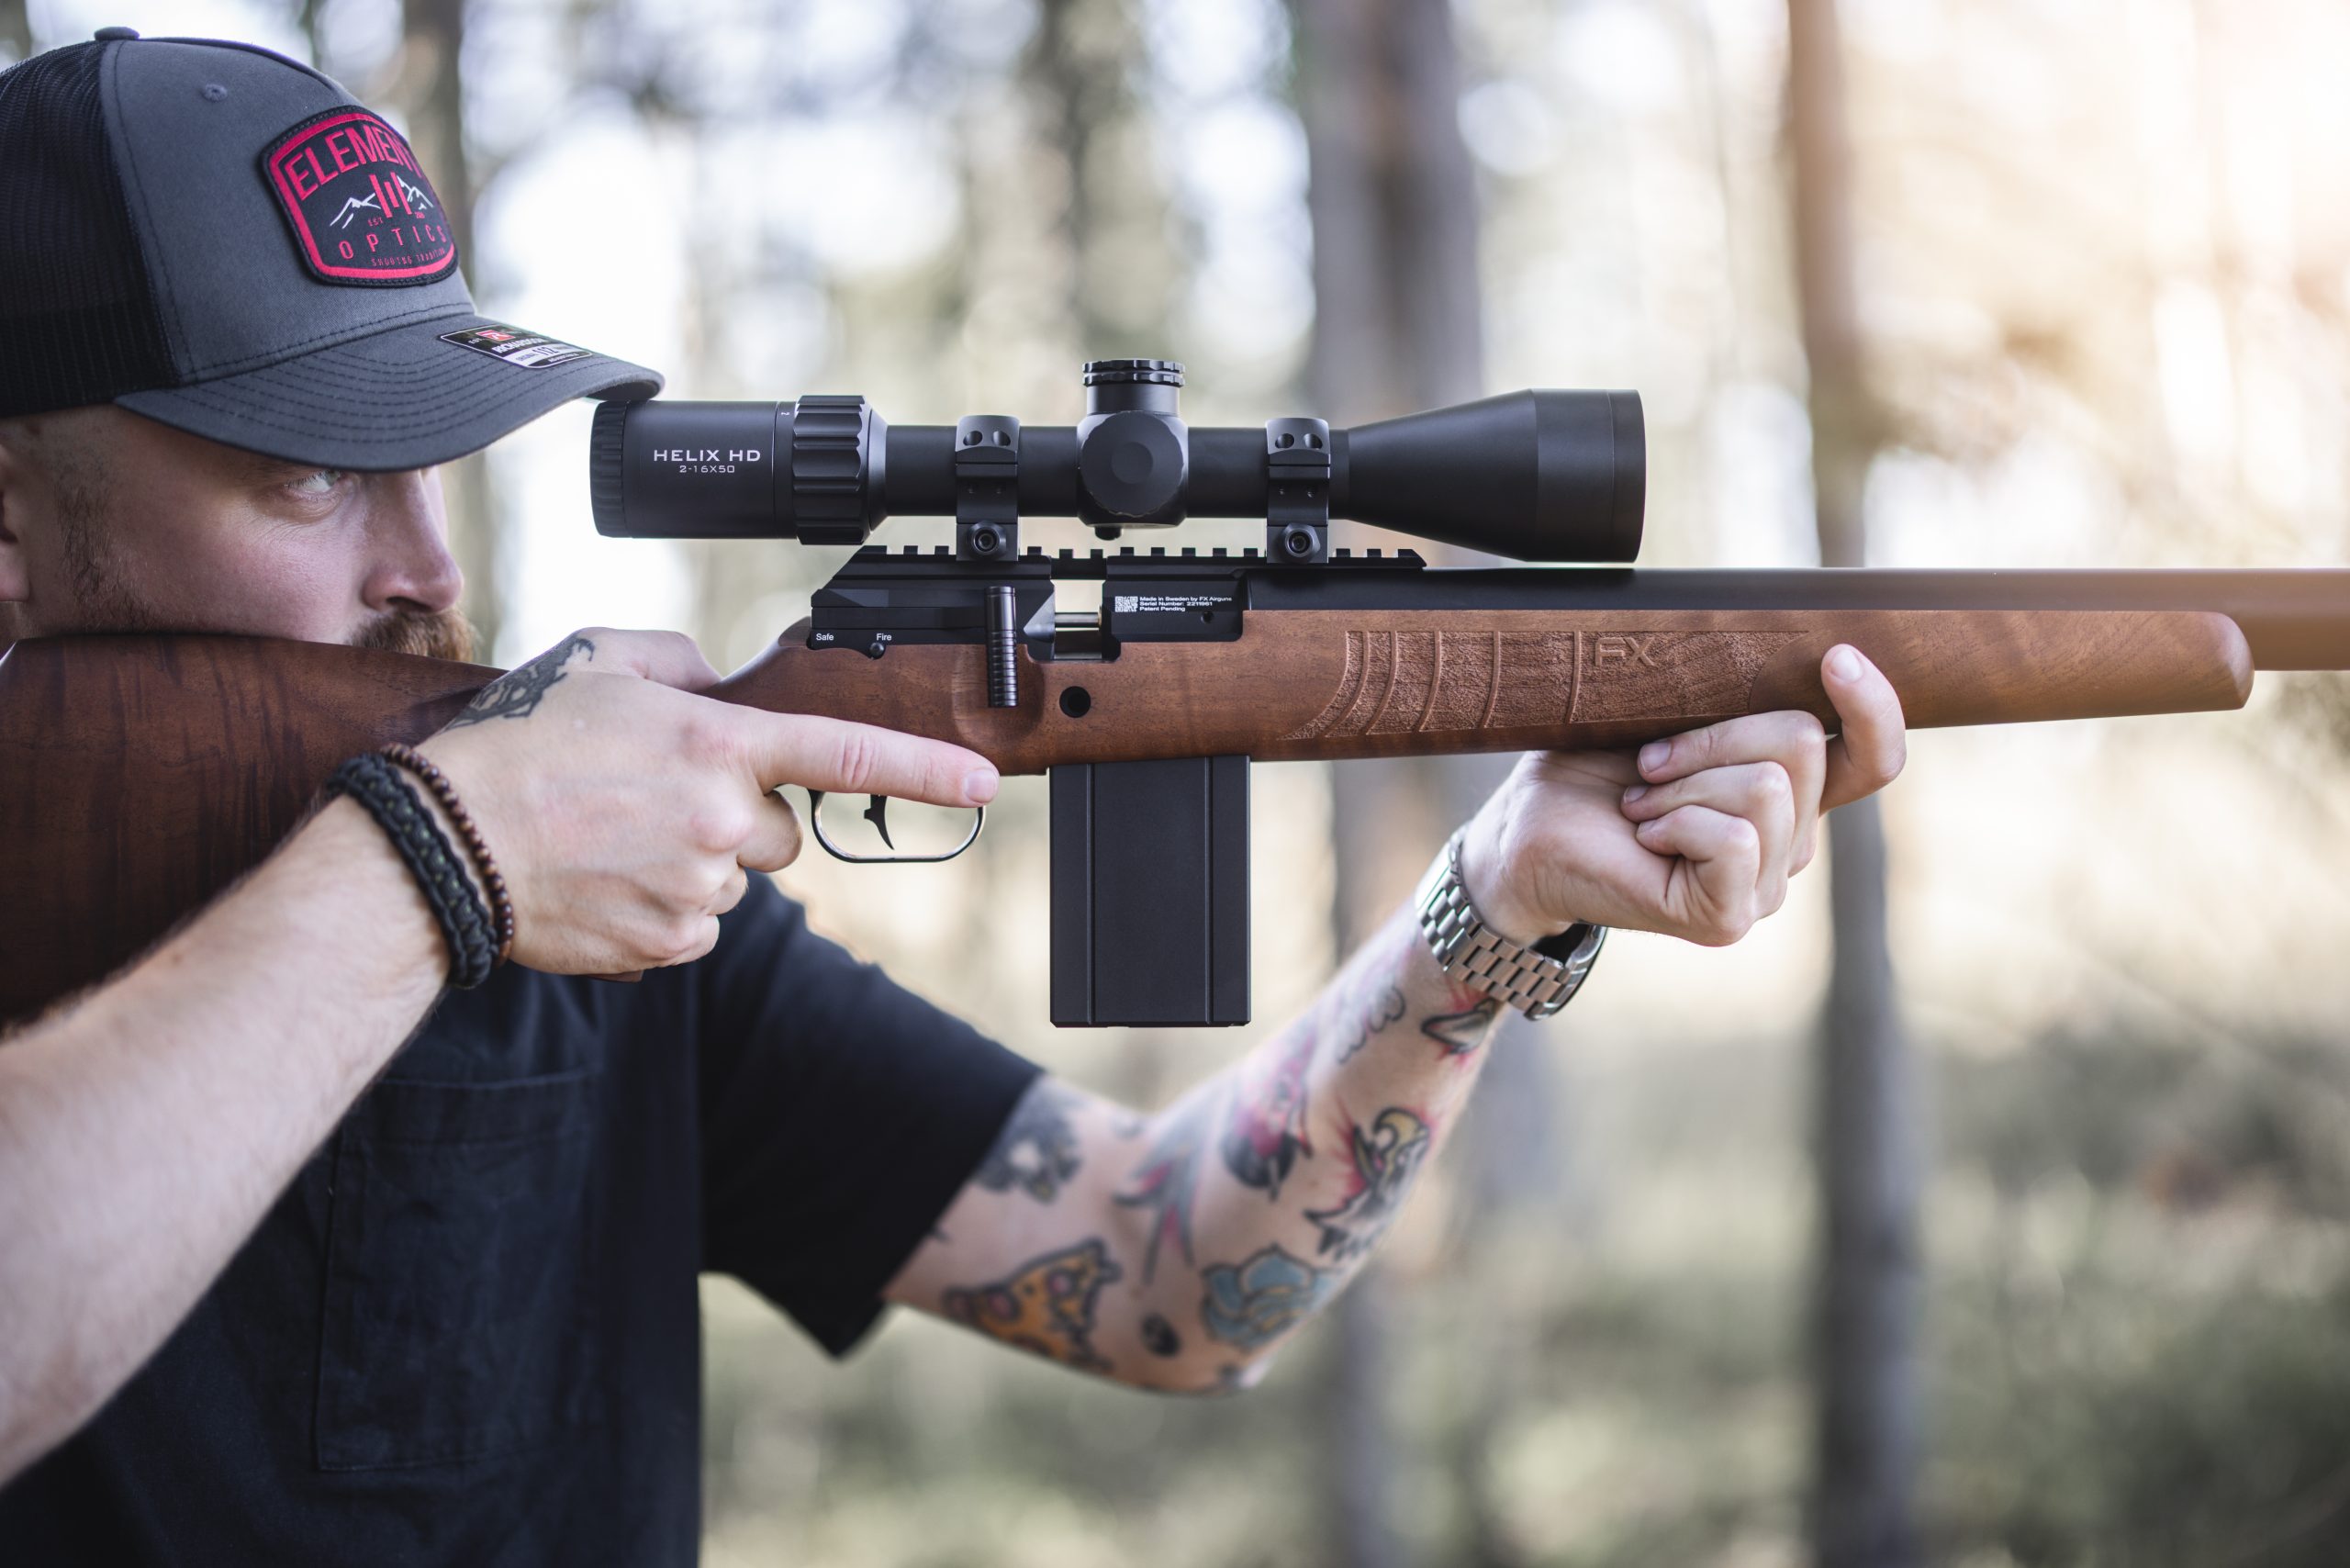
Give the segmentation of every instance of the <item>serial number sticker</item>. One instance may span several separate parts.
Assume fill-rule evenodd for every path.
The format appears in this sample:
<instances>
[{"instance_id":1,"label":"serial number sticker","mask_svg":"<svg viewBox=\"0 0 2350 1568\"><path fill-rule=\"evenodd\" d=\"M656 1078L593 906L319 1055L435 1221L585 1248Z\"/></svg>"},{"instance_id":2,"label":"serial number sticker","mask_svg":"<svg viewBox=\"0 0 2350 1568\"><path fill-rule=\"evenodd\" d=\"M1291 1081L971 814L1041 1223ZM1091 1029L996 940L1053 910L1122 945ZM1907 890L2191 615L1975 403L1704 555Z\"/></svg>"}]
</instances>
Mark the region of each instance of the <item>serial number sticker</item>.
<instances>
[{"instance_id":1,"label":"serial number sticker","mask_svg":"<svg viewBox=\"0 0 2350 1568\"><path fill-rule=\"evenodd\" d=\"M593 352L565 342L508 327L492 325L440 335L442 341L494 357L505 363L529 368L548 368L582 358L593 357Z\"/></svg>"},{"instance_id":2,"label":"serial number sticker","mask_svg":"<svg viewBox=\"0 0 2350 1568\"><path fill-rule=\"evenodd\" d=\"M1227 606L1233 601L1230 596L1204 595L1138 595L1118 594L1113 596L1113 613L1188 613Z\"/></svg>"}]
</instances>

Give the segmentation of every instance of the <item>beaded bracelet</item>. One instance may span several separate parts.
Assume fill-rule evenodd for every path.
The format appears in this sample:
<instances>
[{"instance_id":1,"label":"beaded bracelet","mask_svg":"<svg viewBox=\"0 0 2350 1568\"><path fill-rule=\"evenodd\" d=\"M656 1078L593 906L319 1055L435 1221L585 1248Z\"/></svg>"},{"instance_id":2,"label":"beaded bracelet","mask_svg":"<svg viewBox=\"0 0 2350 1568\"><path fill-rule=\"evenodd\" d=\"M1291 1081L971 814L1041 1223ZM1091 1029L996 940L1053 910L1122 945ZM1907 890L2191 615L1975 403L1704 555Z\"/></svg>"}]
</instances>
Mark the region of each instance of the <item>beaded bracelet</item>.
<instances>
[{"instance_id":1,"label":"beaded bracelet","mask_svg":"<svg viewBox=\"0 0 2350 1568\"><path fill-rule=\"evenodd\" d=\"M413 788L387 757L370 752L352 757L340 766L326 786L328 797L346 793L368 812L392 842L431 909L452 955L450 983L460 990L478 987L494 969L497 955L492 921L446 837Z\"/></svg>"},{"instance_id":2,"label":"beaded bracelet","mask_svg":"<svg viewBox=\"0 0 2350 1568\"><path fill-rule=\"evenodd\" d=\"M502 966L509 958L515 936L515 912L509 890L483 837L444 772L410 745L395 743L380 748L380 754L411 771L425 782L452 821L473 862L484 890L487 892L497 944L497 964Z\"/></svg>"}]
</instances>

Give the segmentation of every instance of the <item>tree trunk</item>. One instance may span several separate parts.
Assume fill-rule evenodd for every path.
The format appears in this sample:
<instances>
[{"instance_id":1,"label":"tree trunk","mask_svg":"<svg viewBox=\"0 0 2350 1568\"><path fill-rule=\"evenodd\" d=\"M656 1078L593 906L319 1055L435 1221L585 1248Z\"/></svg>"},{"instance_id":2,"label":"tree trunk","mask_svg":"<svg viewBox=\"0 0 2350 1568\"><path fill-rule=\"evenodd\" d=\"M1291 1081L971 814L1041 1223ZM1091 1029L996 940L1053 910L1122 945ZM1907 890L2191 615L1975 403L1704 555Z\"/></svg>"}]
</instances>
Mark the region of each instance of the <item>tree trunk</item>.
<instances>
[{"instance_id":1,"label":"tree trunk","mask_svg":"<svg viewBox=\"0 0 2350 1568\"><path fill-rule=\"evenodd\" d=\"M1447 0L1297 0L1293 7L1297 102L1308 142L1315 318L1307 369L1307 408L1336 424L1349 424L1474 398L1483 391L1476 174L1459 129L1460 72ZM1436 839L1490 790L1507 761L1465 757L1429 764L1339 764L1334 770L1335 933L1341 953L1359 944L1412 885ZM1387 1568L1404 1555L1385 1503L1394 1493L1395 1439L1380 1394L1391 1383L1387 1294L1374 1268L1338 1300L1322 1400L1330 1457L1327 1536L1346 1568ZM1474 1216L1554 1184L1539 1116L1510 1129L1522 1139L1456 1138L1473 1218L1460 1243L1474 1248ZM1495 1040L1478 1103L1550 1103L1548 1062L1520 1020ZM1498 1378L1485 1378L1470 1400L1469 1439L1455 1463L1472 1521L1483 1521L1484 1443L1509 1395Z\"/></svg>"},{"instance_id":2,"label":"tree trunk","mask_svg":"<svg viewBox=\"0 0 2350 1568\"><path fill-rule=\"evenodd\" d=\"M1824 1568L1897 1568L1920 1561L1912 1502L1921 1439L1916 1331L1919 1282L1919 1114L1915 1070L1898 1011L1886 929L1886 846L1876 801L1844 806L1828 823L1833 953L1817 1066L1816 1145L1821 1208L1819 1271L1812 1328L1817 1405L1813 1529L1815 1561ZM1789 131L1794 177L1796 275L1807 361L1818 538L1824 566L1862 566L1864 558L1863 483L1880 427L1864 382L1852 266L1851 168L1835 0L1789 0Z\"/></svg>"},{"instance_id":3,"label":"tree trunk","mask_svg":"<svg viewBox=\"0 0 2350 1568\"><path fill-rule=\"evenodd\" d=\"M467 0L402 0L403 46L390 95L403 112L412 145L441 198L468 283L477 290L481 282L474 249L476 189L466 140L462 63ZM465 611L480 636L477 658L491 658L501 617L502 595L498 574L496 503L486 458L478 454L443 466L441 476L449 519L451 548L466 578Z\"/></svg>"}]
</instances>

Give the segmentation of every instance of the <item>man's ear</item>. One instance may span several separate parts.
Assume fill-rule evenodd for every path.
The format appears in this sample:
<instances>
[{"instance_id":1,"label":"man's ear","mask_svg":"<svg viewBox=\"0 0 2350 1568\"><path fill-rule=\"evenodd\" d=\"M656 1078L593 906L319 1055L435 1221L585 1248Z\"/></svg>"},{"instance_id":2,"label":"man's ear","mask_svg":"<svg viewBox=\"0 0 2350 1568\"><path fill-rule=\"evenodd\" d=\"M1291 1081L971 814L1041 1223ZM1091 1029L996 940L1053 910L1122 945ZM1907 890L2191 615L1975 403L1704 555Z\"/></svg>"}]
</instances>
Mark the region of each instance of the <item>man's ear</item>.
<instances>
[{"instance_id":1,"label":"man's ear","mask_svg":"<svg viewBox=\"0 0 2350 1568\"><path fill-rule=\"evenodd\" d=\"M18 521L25 509L30 465L28 433L20 421L0 420L0 605L22 602L30 596L29 573Z\"/></svg>"}]
</instances>

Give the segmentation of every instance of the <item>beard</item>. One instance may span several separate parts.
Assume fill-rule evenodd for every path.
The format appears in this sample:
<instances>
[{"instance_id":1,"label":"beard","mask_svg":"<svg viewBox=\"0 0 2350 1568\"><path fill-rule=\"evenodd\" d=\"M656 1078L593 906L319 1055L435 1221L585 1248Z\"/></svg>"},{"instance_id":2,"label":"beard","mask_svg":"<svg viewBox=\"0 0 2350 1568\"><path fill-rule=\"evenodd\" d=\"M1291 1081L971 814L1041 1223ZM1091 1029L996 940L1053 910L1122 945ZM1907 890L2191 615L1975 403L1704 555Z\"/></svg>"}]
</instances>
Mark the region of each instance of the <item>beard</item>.
<instances>
[{"instance_id":1,"label":"beard","mask_svg":"<svg viewBox=\"0 0 2350 1568\"><path fill-rule=\"evenodd\" d=\"M91 478L64 465L58 465L56 486L62 561L73 588L78 612L74 630L132 633L171 631L169 618L157 612L125 582L105 541L102 498Z\"/></svg>"},{"instance_id":2,"label":"beard","mask_svg":"<svg viewBox=\"0 0 2350 1568\"><path fill-rule=\"evenodd\" d=\"M476 640L473 626L454 607L436 611L394 611L378 618L348 640L352 646L459 662L472 662Z\"/></svg>"}]
</instances>

